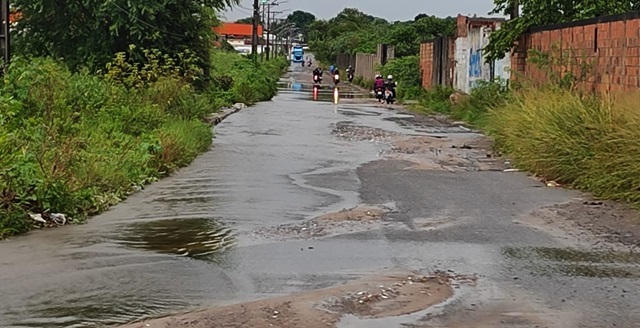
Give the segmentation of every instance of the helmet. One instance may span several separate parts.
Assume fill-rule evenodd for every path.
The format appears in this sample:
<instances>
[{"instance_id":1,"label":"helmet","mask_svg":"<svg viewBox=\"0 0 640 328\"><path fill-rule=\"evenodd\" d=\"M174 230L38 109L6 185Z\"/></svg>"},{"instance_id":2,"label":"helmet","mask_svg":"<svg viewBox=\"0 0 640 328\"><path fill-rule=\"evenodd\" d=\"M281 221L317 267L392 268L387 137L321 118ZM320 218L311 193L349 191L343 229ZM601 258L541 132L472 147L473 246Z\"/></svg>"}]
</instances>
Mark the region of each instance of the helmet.
<instances>
[{"instance_id":1,"label":"helmet","mask_svg":"<svg viewBox=\"0 0 640 328\"><path fill-rule=\"evenodd\" d=\"M392 75L388 75L387 79L388 78L390 80L394 79L393 78L393 76Z\"/></svg>"},{"instance_id":2,"label":"helmet","mask_svg":"<svg viewBox=\"0 0 640 328\"><path fill-rule=\"evenodd\" d=\"M382 76L380 74L376 74L375 76L376 80L377 78L381 78Z\"/></svg>"}]
</instances>

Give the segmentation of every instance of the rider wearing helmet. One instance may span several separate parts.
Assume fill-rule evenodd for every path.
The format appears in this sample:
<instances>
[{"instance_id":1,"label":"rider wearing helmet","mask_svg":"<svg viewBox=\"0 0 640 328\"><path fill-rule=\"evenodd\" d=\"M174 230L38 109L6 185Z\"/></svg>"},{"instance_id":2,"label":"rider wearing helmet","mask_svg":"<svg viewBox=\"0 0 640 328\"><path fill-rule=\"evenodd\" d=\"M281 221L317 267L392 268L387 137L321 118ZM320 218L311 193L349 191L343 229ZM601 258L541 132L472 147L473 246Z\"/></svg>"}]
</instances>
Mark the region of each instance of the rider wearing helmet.
<instances>
[{"instance_id":1,"label":"rider wearing helmet","mask_svg":"<svg viewBox=\"0 0 640 328\"><path fill-rule=\"evenodd\" d=\"M380 90L384 91L385 85L385 83L381 75L380 74L376 74L373 89L375 94L379 90ZM382 99L378 99L379 102L383 100Z\"/></svg>"},{"instance_id":2,"label":"rider wearing helmet","mask_svg":"<svg viewBox=\"0 0 640 328\"><path fill-rule=\"evenodd\" d=\"M385 88L391 91L393 95L394 98L396 98L396 90L397 84L394 80L393 82L393 77L392 75L388 75L387 80L385 83Z\"/></svg>"},{"instance_id":3,"label":"rider wearing helmet","mask_svg":"<svg viewBox=\"0 0 640 328\"><path fill-rule=\"evenodd\" d=\"M316 67L313 72L314 82L316 82L315 80L316 75L318 77L318 81L317 82L321 82L322 78L322 73L323 75L322 69L320 67Z\"/></svg>"}]
</instances>

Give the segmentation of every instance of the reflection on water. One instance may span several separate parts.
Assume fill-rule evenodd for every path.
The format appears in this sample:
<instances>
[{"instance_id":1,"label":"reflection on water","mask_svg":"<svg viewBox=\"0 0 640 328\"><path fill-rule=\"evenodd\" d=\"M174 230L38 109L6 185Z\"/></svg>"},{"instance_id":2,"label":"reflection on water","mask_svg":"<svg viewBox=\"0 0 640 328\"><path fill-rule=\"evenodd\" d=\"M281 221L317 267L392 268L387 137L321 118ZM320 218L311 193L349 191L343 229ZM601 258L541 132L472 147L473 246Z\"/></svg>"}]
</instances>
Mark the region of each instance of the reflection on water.
<instances>
[{"instance_id":1,"label":"reflection on water","mask_svg":"<svg viewBox=\"0 0 640 328\"><path fill-rule=\"evenodd\" d=\"M277 85L281 94L291 93L296 94L307 94L303 99L316 101L337 103L341 99L357 99L370 98L370 95L363 92L351 85L347 84L336 87L330 84L319 85L310 83L306 84L297 82L281 82Z\"/></svg>"},{"instance_id":2,"label":"reflection on water","mask_svg":"<svg viewBox=\"0 0 640 328\"><path fill-rule=\"evenodd\" d=\"M520 248L510 247L505 247L502 251L503 255L508 258L517 260L534 274L541 275L548 275L559 274L574 277L611 278L640 278L640 254L634 253L610 251L586 251L569 248L535 247L524 247Z\"/></svg>"},{"instance_id":3,"label":"reflection on water","mask_svg":"<svg viewBox=\"0 0 640 328\"><path fill-rule=\"evenodd\" d=\"M99 296L92 299L78 299L76 304L70 302L64 305L50 306L43 310L38 310L36 316L23 320L19 323L19 327L57 328L64 327L98 327L111 326L142 319L149 318L173 311L177 308L182 308L190 305L186 300L178 301L169 301L165 299L155 298L153 300L141 301L129 300L120 296L119 298L111 297L108 298Z\"/></svg>"},{"instance_id":4,"label":"reflection on water","mask_svg":"<svg viewBox=\"0 0 640 328\"><path fill-rule=\"evenodd\" d=\"M126 227L119 238L121 243L129 247L194 258L214 260L236 241L231 230L210 219L171 219L131 224Z\"/></svg>"}]
</instances>

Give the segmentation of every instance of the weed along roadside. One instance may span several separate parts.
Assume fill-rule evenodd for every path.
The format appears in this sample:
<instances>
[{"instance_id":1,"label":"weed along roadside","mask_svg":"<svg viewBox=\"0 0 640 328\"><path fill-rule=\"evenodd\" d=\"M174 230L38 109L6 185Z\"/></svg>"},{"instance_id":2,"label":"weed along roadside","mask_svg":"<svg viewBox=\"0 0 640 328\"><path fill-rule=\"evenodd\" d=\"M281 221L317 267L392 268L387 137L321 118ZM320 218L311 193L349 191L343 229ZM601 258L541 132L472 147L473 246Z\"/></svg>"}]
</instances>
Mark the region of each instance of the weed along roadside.
<instances>
[{"instance_id":1,"label":"weed along roadside","mask_svg":"<svg viewBox=\"0 0 640 328\"><path fill-rule=\"evenodd\" d=\"M72 72L63 63L43 58L15 58L0 87L0 239L41 227L83 222L87 217L104 211L144 185L157 180L188 164L199 154L207 150L212 142L212 125L242 107L239 103L249 105L270 99L277 93L277 80L289 64L283 59L264 62L255 68L250 60L235 53L215 50L211 55L211 80L200 84L201 71L189 60L190 52L182 53L183 62L179 64L158 51L145 51L145 66L140 68L127 53L118 53L99 73Z\"/></svg>"}]
</instances>

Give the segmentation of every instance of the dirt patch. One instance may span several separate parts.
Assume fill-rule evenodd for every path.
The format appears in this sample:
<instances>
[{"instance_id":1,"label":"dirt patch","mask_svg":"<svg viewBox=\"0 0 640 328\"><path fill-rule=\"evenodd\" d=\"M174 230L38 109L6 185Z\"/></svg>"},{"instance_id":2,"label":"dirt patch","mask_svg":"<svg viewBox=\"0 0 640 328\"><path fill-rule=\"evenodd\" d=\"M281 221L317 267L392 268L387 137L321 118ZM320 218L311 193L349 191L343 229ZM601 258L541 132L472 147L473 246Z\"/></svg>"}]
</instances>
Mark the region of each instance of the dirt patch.
<instances>
[{"instance_id":1,"label":"dirt patch","mask_svg":"<svg viewBox=\"0 0 640 328\"><path fill-rule=\"evenodd\" d=\"M359 141L382 142L389 141L395 138L401 137L402 135L398 133L392 132L377 128L373 128L364 126L354 125L349 122L340 122L336 123L332 132L335 136L343 140L352 141Z\"/></svg>"},{"instance_id":2,"label":"dirt patch","mask_svg":"<svg viewBox=\"0 0 640 328\"><path fill-rule=\"evenodd\" d=\"M388 131L383 129L354 125L350 122L339 122L334 127L333 134L342 140L355 141L367 141L382 144L386 148L379 154L385 157L414 163L406 169L420 170L477 171L502 171L507 168L504 161L493 151L491 139L479 134L468 133L462 134L454 134L442 136L410 136L400 133ZM449 127L432 117L426 117L429 122L445 129Z\"/></svg>"},{"instance_id":3,"label":"dirt patch","mask_svg":"<svg viewBox=\"0 0 640 328\"><path fill-rule=\"evenodd\" d=\"M463 137L457 135L456 139L448 137L416 136L408 137L392 141L391 148L383 153L388 157L398 160L408 161L415 164L407 168L417 170L443 170L456 171L460 170L469 171L503 171L505 168L504 162L493 152L490 140L480 135L472 135Z\"/></svg>"},{"instance_id":4,"label":"dirt patch","mask_svg":"<svg viewBox=\"0 0 640 328\"><path fill-rule=\"evenodd\" d=\"M145 328L176 327L203 328L207 327L244 328L256 328L273 327L286 328L303 327L307 328L334 327L343 315L350 314L360 317L387 317L413 313L444 301L453 295L452 283L458 281L471 284L475 282L475 277L456 276L440 272L432 275L420 277L412 276L392 276L374 277L341 286L274 298L216 308L121 326L123 328Z\"/></svg>"},{"instance_id":5,"label":"dirt patch","mask_svg":"<svg viewBox=\"0 0 640 328\"><path fill-rule=\"evenodd\" d=\"M258 229L253 232L253 236L271 239L310 239L358 231L366 231L378 229L385 214L391 212L391 208L384 206L360 206L322 215L306 222L280 225L273 227L267 227Z\"/></svg>"},{"instance_id":6,"label":"dirt patch","mask_svg":"<svg viewBox=\"0 0 640 328\"><path fill-rule=\"evenodd\" d=\"M640 215L637 211L622 203L607 201L579 200L573 202L555 205L543 208L533 212L521 220L524 223L530 223L543 229L555 236L559 236L572 242L578 242L595 246L604 240L609 243L617 243L634 247L640 247Z\"/></svg>"},{"instance_id":7,"label":"dirt patch","mask_svg":"<svg viewBox=\"0 0 640 328\"><path fill-rule=\"evenodd\" d=\"M380 220L386 212L387 210L381 208L373 207L357 207L350 209L343 209L342 211L326 214L319 217L314 220L319 222L326 221L334 222L345 221L359 221Z\"/></svg>"}]
</instances>

